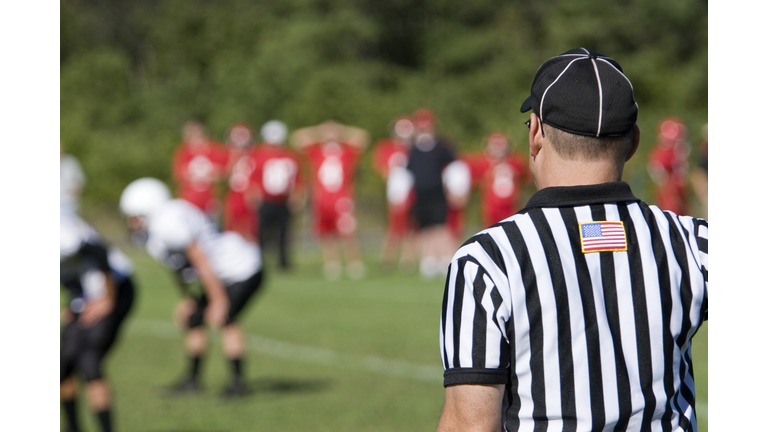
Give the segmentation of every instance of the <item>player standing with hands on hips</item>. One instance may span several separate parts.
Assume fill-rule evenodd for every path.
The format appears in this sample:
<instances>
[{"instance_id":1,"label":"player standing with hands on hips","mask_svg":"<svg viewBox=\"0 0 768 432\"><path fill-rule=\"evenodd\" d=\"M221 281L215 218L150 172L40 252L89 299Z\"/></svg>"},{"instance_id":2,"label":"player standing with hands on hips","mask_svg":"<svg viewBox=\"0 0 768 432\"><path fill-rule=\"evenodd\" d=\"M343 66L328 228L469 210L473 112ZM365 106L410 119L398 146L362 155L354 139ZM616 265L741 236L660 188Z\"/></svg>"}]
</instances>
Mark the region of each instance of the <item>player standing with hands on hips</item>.
<instances>
[{"instance_id":1,"label":"player standing with hands on hips","mask_svg":"<svg viewBox=\"0 0 768 432\"><path fill-rule=\"evenodd\" d=\"M469 239L456 253L450 265L442 311L440 338L447 398L437 431L628 430L696 431L696 421L691 339L708 315L708 222L676 214L642 202L621 179L625 163L639 146L638 109L630 82L616 61L583 48L572 50L546 61L535 75L530 96L521 106L521 113L533 109L529 122L529 165L538 190L522 210Z\"/></svg>"}]
</instances>

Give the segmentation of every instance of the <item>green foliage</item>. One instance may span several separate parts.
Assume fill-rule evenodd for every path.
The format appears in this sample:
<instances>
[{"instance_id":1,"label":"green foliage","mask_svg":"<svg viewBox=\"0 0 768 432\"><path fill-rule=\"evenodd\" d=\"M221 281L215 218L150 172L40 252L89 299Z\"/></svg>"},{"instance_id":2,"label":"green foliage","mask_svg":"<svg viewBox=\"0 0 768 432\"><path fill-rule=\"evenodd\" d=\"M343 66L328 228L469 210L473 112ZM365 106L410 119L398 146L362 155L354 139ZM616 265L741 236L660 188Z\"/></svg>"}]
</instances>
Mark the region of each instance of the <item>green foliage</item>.
<instances>
[{"instance_id":1,"label":"green foliage","mask_svg":"<svg viewBox=\"0 0 768 432\"><path fill-rule=\"evenodd\" d=\"M256 127L273 118L284 120L292 130L331 118L369 130L374 140L388 135L388 123L394 117L427 105L437 113L442 131L453 139L459 149L477 150L484 135L495 130L507 132L521 149L528 141L519 106L528 93L535 70L545 59L580 45L617 58L635 85L644 145L627 169L629 177L645 182L644 163L659 119L674 114L688 122L694 144L700 139L697 132L707 120L707 2L702 0L661 1L510 1L488 0L465 2L442 0L395 1L357 0L291 0L271 1L139 0L115 3L105 0L67 0L61 2L61 136L66 150L80 158L90 182L85 195L85 207L98 203L115 204L123 186L140 175L170 178L170 155L179 141L181 124L191 117L206 122L212 136L219 139L232 123L244 121ZM382 183L365 171L359 177L359 194L372 195L371 202L383 196Z\"/></svg>"}]
</instances>

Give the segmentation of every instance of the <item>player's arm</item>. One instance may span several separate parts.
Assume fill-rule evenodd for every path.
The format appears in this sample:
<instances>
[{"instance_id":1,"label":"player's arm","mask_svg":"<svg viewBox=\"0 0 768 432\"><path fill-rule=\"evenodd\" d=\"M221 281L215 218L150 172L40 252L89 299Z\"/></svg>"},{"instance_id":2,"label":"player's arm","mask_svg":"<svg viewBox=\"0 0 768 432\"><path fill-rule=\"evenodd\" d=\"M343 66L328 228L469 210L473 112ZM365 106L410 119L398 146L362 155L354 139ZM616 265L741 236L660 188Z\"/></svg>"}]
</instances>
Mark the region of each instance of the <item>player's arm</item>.
<instances>
[{"instance_id":1,"label":"player's arm","mask_svg":"<svg viewBox=\"0 0 768 432\"><path fill-rule=\"evenodd\" d=\"M318 126L311 126L298 129L291 133L288 140L290 144L300 150L307 147L312 144L319 140L319 133Z\"/></svg>"},{"instance_id":2,"label":"player's arm","mask_svg":"<svg viewBox=\"0 0 768 432\"><path fill-rule=\"evenodd\" d=\"M360 128L349 126L341 126L342 132L342 140L359 149L359 150L363 150L368 144L370 140L369 133L365 130Z\"/></svg>"},{"instance_id":3,"label":"player's arm","mask_svg":"<svg viewBox=\"0 0 768 432\"><path fill-rule=\"evenodd\" d=\"M437 428L437 432L451 432L455 431L472 432L496 432L501 431L502 419L502 405L505 385L497 385L459 385L447 387L443 411Z\"/></svg>"},{"instance_id":4,"label":"player's arm","mask_svg":"<svg viewBox=\"0 0 768 432\"><path fill-rule=\"evenodd\" d=\"M213 271L205 254L196 242L192 242L187 248L185 252L190 262L195 269L208 299L208 305L205 311L205 318L210 324L218 327L223 325L226 320L229 307L229 303L224 286Z\"/></svg>"},{"instance_id":5,"label":"player's arm","mask_svg":"<svg viewBox=\"0 0 768 432\"><path fill-rule=\"evenodd\" d=\"M82 248L82 253L94 257L98 265L100 270L104 275L105 292L102 297L88 302L80 316L80 322L86 327L91 327L110 313L114 308L117 290L108 262L108 251L102 244L85 243Z\"/></svg>"},{"instance_id":6,"label":"player's arm","mask_svg":"<svg viewBox=\"0 0 768 432\"><path fill-rule=\"evenodd\" d=\"M510 352L506 324L511 316L510 305L502 299L502 304L475 298L478 286L485 285L483 299L496 290L496 282L474 255L485 255L484 249L479 243L479 236L469 240L457 252L449 267L443 303L443 312L440 322L440 344L444 368L445 404L438 426L438 432L461 431L500 431L502 426L502 408L506 383L509 379L509 362L504 353ZM500 347L492 352L486 351L483 365L477 365L473 358L474 340L485 338L488 346ZM486 321L477 323L474 319L465 320L467 310L475 310L475 317L482 315ZM462 299L462 313L453 314L455 299ZM462 333L456 337L456 331L459 327Z\"/></svg>"}]
</instances>

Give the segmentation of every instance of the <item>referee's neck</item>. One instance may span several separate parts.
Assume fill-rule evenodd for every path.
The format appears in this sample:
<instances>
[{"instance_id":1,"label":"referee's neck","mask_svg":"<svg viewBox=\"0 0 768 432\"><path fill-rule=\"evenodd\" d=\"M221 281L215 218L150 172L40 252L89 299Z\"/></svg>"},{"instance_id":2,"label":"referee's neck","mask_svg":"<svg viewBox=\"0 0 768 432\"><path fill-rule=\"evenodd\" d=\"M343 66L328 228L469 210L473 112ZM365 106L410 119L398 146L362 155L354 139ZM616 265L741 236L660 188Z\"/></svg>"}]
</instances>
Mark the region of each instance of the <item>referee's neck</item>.
<instances>
[{"instance_id":1,"label":"referee's neck","mask_svg":"<svg viewBox=\"0 0 768 432\"><path fill-rule=\"evenodd\" d=\"M548 159L536 160L537 167L531 169L534 175L538 189L560 186L571 186L599 184L620 181L622 177L624 165L623 163L617 164L612 161L605 161L563 160L558 157Z\"/></svg>"},{"instance_id":2,"label":"referee's neck","mask_svg":"<svg viewBox=\"0 0 768 432\"><path fill-rule=\"evenodd\" d=\"M639 145L639 128L635 127L632 147L624 160L617 160L609 157L596 159L589 159L585 157L580 157L572 159L565 158L558 153L547 139L542 137L540 133L531 133L530 139L529 168L534 177L536 185L539 190L548 187L590 185L621 181L625 162L631 158Z\"/></svg>"}]
</instances>

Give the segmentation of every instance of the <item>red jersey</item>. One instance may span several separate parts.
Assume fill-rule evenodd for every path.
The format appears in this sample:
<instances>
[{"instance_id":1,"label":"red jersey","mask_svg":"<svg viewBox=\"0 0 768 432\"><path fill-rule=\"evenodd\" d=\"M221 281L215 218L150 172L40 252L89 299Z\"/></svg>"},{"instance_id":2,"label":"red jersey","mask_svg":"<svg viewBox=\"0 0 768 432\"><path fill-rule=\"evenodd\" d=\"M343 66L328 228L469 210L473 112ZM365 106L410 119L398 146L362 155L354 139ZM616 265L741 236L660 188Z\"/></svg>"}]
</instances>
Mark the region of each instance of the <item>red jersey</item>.
<instances>
[{"instance_id":1,"label":"red jersey","mask_svg":"<svg viewBox=\"0 0 768 432\"><path fill-rule=\"evenodd\" d=\"M481 192L481 205L484 225L490 226L514 214L517 210L517 202L520 188L528 179L530 175L522 157L516 154L509 154L504 158L499 160L487 157L484 153L461 157L469 164L472 174L473 182L478 185Z\"/></svg>"},{"instance_id":2,"label":"red jersey","mask_svg":"<svg viewBox=\"0 0 768 432\"><path fill-rule=\"evenodd\" d=\"M652 151L649 157L649 170L656 184L656 197L657 205L664 210L669 210L679 214L688 214L687 189L686 191L688 169L687 154L683 146L668 144L666 145L657 145Z\"/></svg>"},{"instance_id":3,"label":"red jersey","mask_svg":"<svg viewBox=\"0 0 768 432\"><path fill-rule=\"evenodd\" d=\"M259 191L263 200L273 203L285 203L290 195L297 186L301 184L301 178L298 158L294 152L281 146L264 143L256 147L253 152L253 156L256 162L256 167L251 176L253 184Z\"/></svg>"},{"instance_id":4,"label":"red jersey","mask_svg":"<svg viewBox=\"0 0 768 432\"><path fill-rule=\"evenodd\" d=\"M195 205L199 208L208 212L212 211L215 205L215 198L214 185L220 178L226 167L229 156L226 148L220 144L210 141L204 145L190 145L186 143L182 143L175 152L173 159L173 176L178 185L179 197Z\"/></svg>"},{"instance_id":5,"label":"red jersey","mask_svg":"<svg viewBox=\"0 0 768 432\"><path fill-rule=\"evenodd\" d=\"M403 236L413 225L410 219L410 212L414 199L413 183L409 173L405 168L408 158L409 150L406 144L400 141L388 139L381 139L375 145L373 151L373 167L387 182L387 196L389 215L388 219L389 225L388 230L391 236Z\"/></svg>"},{"instance_id":6,"label":"red jersey","mask_svg":"<svg viewBox=\"0 0 768 432\"><path fill-rule=\"evenodd\" d=\"M257 234L257 212L246 202L245 193L250 187L252 173L256 168L256 162L251 151L242 152L231 148L229 156L230 175L228 181L228 191L224 205L224 229L230 231L236 231L240 233L247 239L253 239Z\"/></svg>"},{"instance_id":7,"label":"red jersey","mask_svg":"<svg viewBox=\"0 0 768 432\"><path fill-rule=\"evenodd\" d=\"M396 166L403 167L407 165L409 150L407 146L402 142L389 139L381 139L375 145L373 151L373 162L374 168L382 177L386 179L391 169Z\"/></svg>"},{"instance_id":8,"label":"red jersey","mask_svg":"<svg viewBox=\"0 0 768 432\"><path fill-rule=\"evenodd\" d=\"M326 210L333 210L337 198L353 198L354 192L354 176L358 160L361 152L354 147L343 143L331 143L317 143L306 148L306 153L310 163L313 177L312 193L315 207L321 211Z\"/></svg>"}]
</instances>

